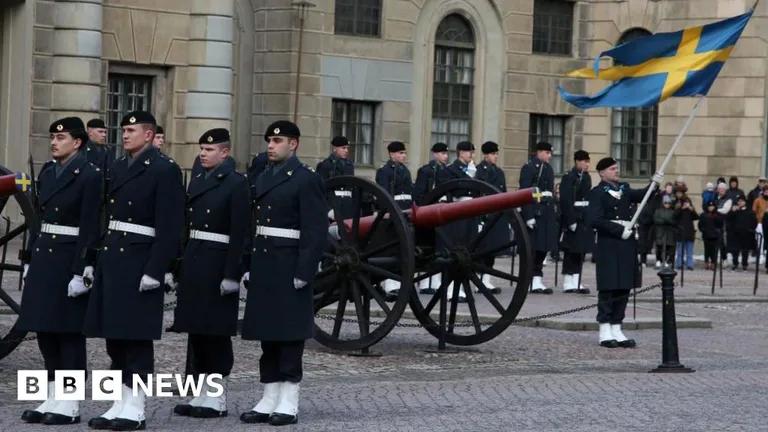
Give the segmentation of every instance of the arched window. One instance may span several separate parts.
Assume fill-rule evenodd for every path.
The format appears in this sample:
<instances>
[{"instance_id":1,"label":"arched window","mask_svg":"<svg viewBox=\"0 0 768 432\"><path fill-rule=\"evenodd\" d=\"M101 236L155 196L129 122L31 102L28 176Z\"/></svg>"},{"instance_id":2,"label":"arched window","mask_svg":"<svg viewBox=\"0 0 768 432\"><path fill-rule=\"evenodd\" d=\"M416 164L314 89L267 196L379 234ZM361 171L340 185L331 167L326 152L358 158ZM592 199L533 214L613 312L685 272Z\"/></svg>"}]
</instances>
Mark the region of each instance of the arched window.
<instances>
[{"instance_id":1,"label":"arched window","mask_svg":"<svg viewBox=\"0 0 768 432\"><path fill-rule=\"evenodd\" d=\"M454 148L458 142L470 139L471 133L473 86L473 80L475 61L475 38L470 24L461 15L454 14L446 16L438 27L435 39L435 50L432 117L432 142L446 142L450 148Z\"/></svg>"},{"instance_id":2,"label":"arched window","mask_svg":"<svg viewBox=\"0 0 768 432\"><path fill-rule=\"evenodd\" d=\"M657 133L658 121L658 105L645 108L617 108L612 111L611 150L612 155L620 164L622 175L629 177L647 177L653 174L656 168ZM639 28L635 28L623 33L617 44L622 44L639 38L651 35L649 31Z\"/></svg>"}]
</instances>

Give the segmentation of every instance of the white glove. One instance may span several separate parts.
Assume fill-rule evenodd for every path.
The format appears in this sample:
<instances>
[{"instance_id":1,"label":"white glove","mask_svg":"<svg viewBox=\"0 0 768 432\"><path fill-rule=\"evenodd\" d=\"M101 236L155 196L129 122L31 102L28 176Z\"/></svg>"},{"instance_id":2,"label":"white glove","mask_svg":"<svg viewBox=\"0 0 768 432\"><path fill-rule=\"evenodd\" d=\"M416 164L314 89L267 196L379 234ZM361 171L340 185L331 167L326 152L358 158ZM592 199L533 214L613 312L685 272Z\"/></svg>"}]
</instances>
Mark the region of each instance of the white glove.
<instances>
[{"instance_id":1,"label":"white glove","mask_svg":"<svg viewBox=\"0 0 768 432\"><path fill-rule=\"evenodd\" d=\"M23 272L22 279L25 279L27 275L29 267L29 264L24 264L23 268Z\"/></svg>"},{"instance_id":2,"label":"white glove","mask_svg":"<svg viewBox=\"0 0 768 432\"><path fill-rule=\"evenodd\" d=\"M533 218L526 220L526 225L527 225L529 229L533 230L536 224L536 220Z\"/></svg>"},{"instance_id":3,"label":"white glove","mask_svg":"<svg viewBox=\"0 0 768 432\"><path fill-rule=\"evenodd\" d=\"M652 176L652 181L653 181L659 185L661 185L664 179L664 177L663 173L657 172Z\"/></svg>"},{"instance_id":4,"label":"white glove","mask_svg":"<svg viewBox=\"0 0 768 432\"><path fill-rule=\"evenodd\" d=\"M228 279L223 279L220 285L220 293L223 297L225 295L239 292L240 288L240 284L236 280Z\"/></svg>"},{"instance_id":5,"label":"white glove","mask_svg":"<svg viewBox=\"0 0 768 432\"><path fill-rule=\"evenodd\" d=\"M174 277L173 273L168 272L164 274L164 284L174 289L176 289L178 284L177 283Z\"/></svg>"},{"instance_id":6,"label":"white glove","mask_svg":"<svg viewBox=\"0 0 768 432\"><path fill-rule=\"evenodd\" d=\"M625 240L629 239L632 235L634 231L628 228L624 228L624 230L621 237L624 241Z\"/></svg>"},{"instance_id":7,"label":"white glove","mask_svg":"<svg viewBox=\"0 0 768 432\"><path fill-rule=\"evenodd\" d=\"M156 280L153 278L145 274L142 277L140 282L139 291L142 292L151 290L159 288L161 286L161 282Z\"/></svg>"},{"instance_id":8,"label":"white glove","mask_svg":"<svg viewBox=\"0 0 768 432\"><path fill-rule=\"evenodd\" d=\"M71 298L77 297L88 292L89 288L84 285L83 276L75 275L71 280L68 285L68 297L73 297Z\"/></svg>"},{"instance_id":9,"label":"white glove","mask_svg":"<svg viewBox=\"0 0 768 432\"><path fill-rule=\"evenodd\" d=\"M475 178L477 170L476 166L474 163L474 161L470 161L468 165L466 173L468 173L466 174L472 178Z\"/></svg>"},{"instance_id":10,"label":"white glove","mask_svg":"<svg viewBox=\"0 0 768 432\"><path fill-rule=\"evenodd\" d=\"M482 233L484 226L483 222L482 224L481 222L478 226L478 233Z\"/></svg>"},{"instance_id":11,"label":"white glove","mask_svg":"<svg viewBox=\"0 0 768 432\"><path fill-rule=\"evenodd\" d=\"M82 275L83 281L86 287L90 288L93 282L95 277L94 274L94 267L92 266L85 266L84 270Z\"/></svg>"},{"instance_id":12,"label":"white glove","mask_svg":"<svg viewBox=\"0 0 768 432\"><path fill-rule=\"evenodd\" d=\"M763 234L763 229L762 224L757 224L756 227L756 232L760 234Z\"/></svg>"},{"instance_id":13,"label":"white glove","mask_svg":"<svg viewBox=\"0 0 768 432\"><path fill-rule=\"evenodd\" d=\"M248 289L250 272L246 272L242 277L240 282L241 286L245 289Z\"/></svg>"},{"instance_id":14,"label":"white glove","mask_svg":"<svg viewBox=\"0 0 768 432\"><path fill-rule=\"evenodd\" d=\"M570 225L569 228L570 231L575 232L577 227L577 223L574 223Z\"/></svg>"},{"instance_id":15,"label":"white glove","mask_svg":"<svg viewBox=\"0 0 768 432\"><path fill-rule=\"evenodd\" d=\"M335 220L335 214L333 209L330 209L327 214L327 218L332 221Z\"/></svg>"},{"instance_id":16,"label":"white glove","mask_svg":"<svg viewBox=\"0 0 768 432\"><path fill-rule=\"evenodd\" d=\"M300 289L306 286L307 284L307 282L297 278L293 278L295 290L296 289Z\"/></svg>"}]
</instances>

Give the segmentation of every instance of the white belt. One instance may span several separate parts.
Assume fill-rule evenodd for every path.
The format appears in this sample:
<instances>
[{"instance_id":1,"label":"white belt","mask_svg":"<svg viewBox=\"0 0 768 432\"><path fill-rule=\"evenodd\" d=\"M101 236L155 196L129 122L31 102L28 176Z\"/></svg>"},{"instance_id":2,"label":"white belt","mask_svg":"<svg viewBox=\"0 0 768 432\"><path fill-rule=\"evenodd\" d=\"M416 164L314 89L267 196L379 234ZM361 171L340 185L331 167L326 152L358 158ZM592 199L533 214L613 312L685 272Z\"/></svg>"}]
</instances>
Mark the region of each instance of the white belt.
<instances>
[{"instance_id":1,"label":"white belt","mask_svg":"<svg viewBox=\"0 0 768 432\"><path fill-rule=\"evenodd\" d=\"M229 244L230 239L229 235L222 234L197 230L190 230L189 238L192 239L209 241L227 244Z\"/></svg>"},{"instance_id":2,"label":"white belt","mask_svg":"<svg viewBox=\"0 0 768 432\"><path fill-rule=\"evenodd\" d=\"M347 197L351 198L352 196L352 192L350 191L336 190L335 192L334 190L334 195L338 197Z\"/></svg>"},{"instance_id":3,"label":"white belt","mask_svg":"<svg viewBox=\"0 0 768 432\"><path fill-rule=\"evenodd\" d=\"M574 207L588 207L589 205L589 201L575 201L574 203Z\"/></svg>"},{"instance_id":4,"label":"white belt","mask_svg":"<svg viewBox=\"0 0 768 432\"><path fill-rule=\"evenodd\" d=\"M138 234L150 237L155 237L155 228L147 226L114 220L111 220L108 225L108 229L113 230L126 232L131 233Z\"/></svg>"},{"instance_id":5,"label":"white belt","mask_svg":"<svg viewBox=\"0 0 768 432\"><path fill-rule=\"evenodd\" d=\"M290 229L262 226L256 226L256 235L261 235L265 236L282 238L295 239L300 239L300 231L295 229Z\"/></svg>"},{"instance_id":6,"label":"white belt","mask_svg":"<svg viewBox=\"0 0 768 432\"><path fill-rule=\"evenodd\" d=\"M41 226L41 233L54 234L70 236L79 236L79 227L63 226L44 223Z\"/></svg>"},{"instance_id":7,"label":"white belt","mask_svg":"<svg viewBox=\"0 0 768 432\"><path fill-rule=\"evenodd\" d=\"M394 198L395 201L401 201L412 200L412 195L410 194L398 194L400 195L395 195Z\"/></svg>"},{"instance_id":8,"label":"white belt","mask_svg":"<svg viewBox=\"0 0 768 432\"><path fill-rule=\"evenodd\" d=\"M467 196L462 196L464 197L459 197L455 198L455 202L461 202L471 200L473 199L473 197Z\"/></svg>"},{"instance_id":9,"label":"white belt","mask_svg":"<svg viewBox=\"0 0 768 432\"><path fill-rule=\"evenodd\" d=\"M552 197L553 195L554 194L550 191L542 191L541 193L540 191L540 196L543 197Z\"/></svg>"}]
</instances>

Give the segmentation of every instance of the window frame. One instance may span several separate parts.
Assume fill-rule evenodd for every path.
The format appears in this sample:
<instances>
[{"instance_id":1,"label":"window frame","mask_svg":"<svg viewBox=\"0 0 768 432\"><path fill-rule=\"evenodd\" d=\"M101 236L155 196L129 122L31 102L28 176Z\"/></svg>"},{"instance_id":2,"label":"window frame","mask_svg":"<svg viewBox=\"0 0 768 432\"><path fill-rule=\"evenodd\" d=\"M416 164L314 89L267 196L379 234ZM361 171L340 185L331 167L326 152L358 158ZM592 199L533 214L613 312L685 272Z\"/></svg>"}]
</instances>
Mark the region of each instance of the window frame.
<instances>
[{"instance_id":1,"label":"window frame","mask_svg":"<svg viewBox=\"0 0 768 432\"><path fill-rule=\"evenodd\" d=\"M534 0L534 4L532 32L532 53L539 55L566 56L572 56L574 45L573 40L574 34L575 2L566 0ZM553 44L566 44L566 50L554 50ZM566 37L557 39L554 37L559 32L566 33ZM562 7L567 7L567 13L563 10L557 10ZM556 24L567 23L565 28ZM562 23L555 22L558 19L562 19ZM545 44L543 48L539 45Z\"/></svg>"},{"instance_id":2,"label":"window frame","mask_svg":"<svg viewBox=\"0 0 768 432\"><path fill-rule=\"evenodd\" d=\"M356 167L374 167L376 163L376 140L377 112L380 102L374 101L336 98L332 99L331 114L331 136L341 135L347 137L350 143L350 160L353 161ZM354 106L370 107L371 111L371 119L369 124L358 121L353 123L349 123L349 114ZM357 133L360 127L366 125L370 125L370 143L364 144L359 141ZM369 162L362 161L358 157L359 153L357 147L363 145L366 147ZM346 118L340 121L336 118L336 108L337 104L343 104ZM350 126L355 125L355 132L354 137L350 132ZM340 129L336 128L340 125Z\"/></svg>"},{"instance_id":3,"label":"window frame","mask_svg":"<svg viewBox=\"0 0 768 432\"><path fill-rule=\"evenodd\" d=\"M563 115L553 115L537 113L529 113L529 143L528 148L531 155L535 154L535 147L538 142L547 142L553 145L552 157L550 163L556 176L564 173L570 168L566 166L567 160L565 156L567 154L568 140L567 141L568 122L571 117ZM560 121L560 135L550 135L549 131L550 129L549 124L553 121ZM553 162L553 161L559 161L559 170ZM560 143L559 147L556 145L557 141L552 138L558 138ZM541 129L538 125L542 125Z\"/></svg>"},{"instance_id":4,"label":"window frame","mask_svg":"<svg viewBox=\"0 0 768 432\"><path fill-rule=\"evenodd\" d=\"M382 28L382 22L383 0L366 0L376 2L376 5L372 6L362 5L359 0L351 0L349 4L342 4L342 1L336 0L334 6L334 34L339 35L372 38L381 38ZM361 16L363 8L379 11L375 23L371 21L364 22ZM376 26L376 33L363 32L358 28L364 23ZM351 16L343 16L339 11L340 7L352 7ZM347 29L339 30L344 27L339 25L339 20L347 20L351 25L352 29L348 31Z\"/></svg>"}]
</instances>

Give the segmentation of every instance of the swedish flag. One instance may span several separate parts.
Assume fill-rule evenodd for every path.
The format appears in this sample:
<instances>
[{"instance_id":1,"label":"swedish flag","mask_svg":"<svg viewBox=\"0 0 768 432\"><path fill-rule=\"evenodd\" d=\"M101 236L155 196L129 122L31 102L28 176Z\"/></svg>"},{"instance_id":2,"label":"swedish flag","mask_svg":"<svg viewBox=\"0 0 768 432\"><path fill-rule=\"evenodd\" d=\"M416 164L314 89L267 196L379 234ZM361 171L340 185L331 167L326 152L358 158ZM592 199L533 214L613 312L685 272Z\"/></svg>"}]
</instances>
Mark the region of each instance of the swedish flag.
<instances>
[{"instance_id":1,"label":"swedish flag","mask_svg":"<svg viewBox=\"0 0 768 432\"><path fill-rule=\"evenodd\" d=\"M16 188L22 192L26 192L31 186L32 180L28 177L26 173L18 172L15 179Z\"/></svg>"},{"instance_id":2,"label":"swedish flag","mask_svg":"<svg viewBox=\"0 0 768 432\"><path fill-rule=\"evenodd\" d=\"M669 33L659 33L631 41L600 54L595 60L593 68L578 69L567 76L614 81L611 85L592 96L570 94L560 86L559 91L564 100L582 109L601 107L642 107L654 105L670 97L706 95L732 51L752 15L753 9L745 14L714 23ZM600 70L600 60L604 57L614 58L615 66Z\"/></svg>"}]
</instances>

